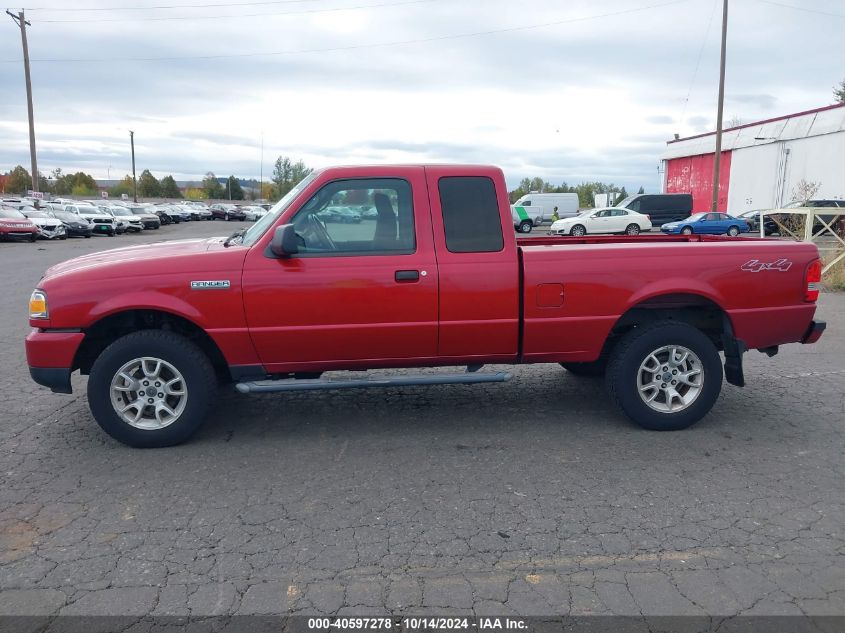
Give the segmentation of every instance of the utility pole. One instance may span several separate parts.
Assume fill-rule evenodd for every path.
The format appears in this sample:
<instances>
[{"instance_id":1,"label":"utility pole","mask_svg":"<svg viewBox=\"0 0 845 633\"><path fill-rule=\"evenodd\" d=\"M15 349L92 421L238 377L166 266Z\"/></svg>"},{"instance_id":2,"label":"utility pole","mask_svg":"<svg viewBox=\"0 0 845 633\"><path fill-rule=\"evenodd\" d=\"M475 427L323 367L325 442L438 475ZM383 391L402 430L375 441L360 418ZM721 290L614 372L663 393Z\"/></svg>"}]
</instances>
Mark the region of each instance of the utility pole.
<instances>
[{"instance_id":1,"label":"utility pole","mask_svg":"<svg viewBox=\"0 0 845 633\"><path fill-rule=\"evenodd\" d=\"M263 200L263 144L264 146L263 139L263 131L261 137L261 146L260 165L260 169L259 190L258 199Z\"/></svg>"},{"instance_id":2,"label":"utility pole","mask_svg":"<svg viewBox=\"0 0 845 633\"><path fill-rule=\"evenodd\" d=\"M16 15L7 10L6 12L20 26L24 61L25 78L27 95L28 116L31 163L32 191L39 192L39 177L37 168L32 92L29 55L26 30L26 26L31 26L30 22L25 20L24 11L22 10Z\"/></svg>"},{"instance_id":3,"label":"utility pole","mask_svg":"<svg viewBox=\"0 0 845 633\"><path fill-rule=\"evenodd\" d=\"M714 159L713 186L711 212L718 212L718 206L722 136L723 114L724 99L726 52L727 26L728 14L728 0L723 0L723 8L720 63L720 74L717 113L716 143Z\"/></svg>"},{"instance_id":4,"label":"utility pole","mask_svg":"<svg viewBox=\"0 0 845 633\"><path fill-rule=\"evenodd\" d=\"M133 188L133 199L137 204L137 186L135 164L134 141L134 131L130 131L131 154L132 160Z\"/></svg>"}]
</instances>

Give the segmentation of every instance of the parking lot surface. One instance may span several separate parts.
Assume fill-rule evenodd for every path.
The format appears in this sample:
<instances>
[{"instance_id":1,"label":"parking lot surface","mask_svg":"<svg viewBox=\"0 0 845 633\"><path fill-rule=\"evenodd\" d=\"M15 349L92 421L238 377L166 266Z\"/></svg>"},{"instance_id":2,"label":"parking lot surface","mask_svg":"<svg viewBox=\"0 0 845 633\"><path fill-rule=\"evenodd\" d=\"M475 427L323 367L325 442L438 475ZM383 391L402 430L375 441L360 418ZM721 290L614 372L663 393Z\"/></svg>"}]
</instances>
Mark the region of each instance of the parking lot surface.
<instances>
[{"instance_id":1,"label":"parking lot surface","mask_svg":"<svg viewBox=\"0 0 845 633\"><path fill-rule=\"evenodd\" d=\"M74 396L54 395L30 381L23 352L28 295L47 266L85 252L166 238L228 234L241 223L195 222L131 236L32 244L0 244L0 402L0 614L164 615L385 613L711 615L845 614L845 486L845 295L822 295L819 312L829 328L819 345L786 347L773 359L754 352L746 355L746 389L727 386L712 413L695 427L677 433L648 433L629 424L606 399L601 381L573 377L554 364L515 368L513 381L505 384L246 396L224 388L212 418L189 444L169 449L135 450L116 443L98 429L84 401L85 378L74 377Z\"/></svg>"}]
</instances>

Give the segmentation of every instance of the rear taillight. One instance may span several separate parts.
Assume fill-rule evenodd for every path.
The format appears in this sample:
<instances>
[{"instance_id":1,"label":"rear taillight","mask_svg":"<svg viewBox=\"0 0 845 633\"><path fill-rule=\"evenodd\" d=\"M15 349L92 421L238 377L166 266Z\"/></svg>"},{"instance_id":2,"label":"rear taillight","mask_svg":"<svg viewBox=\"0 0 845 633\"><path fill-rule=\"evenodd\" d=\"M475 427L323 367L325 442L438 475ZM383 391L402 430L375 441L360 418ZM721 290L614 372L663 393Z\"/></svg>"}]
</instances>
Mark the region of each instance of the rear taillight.
<instances>
[{"instance_id":1,"label":"rear taillight","mask_svg":"<svg viewBox=\"0 0 845 633\"><path fill-rule=\"evenodd\" d=\"M808 265L806 273L806 287L804 300L807 302L814 302L818 300L819 294L819 289L822 273L822 262L817 258Z\"/></svg>"}]
</instances>

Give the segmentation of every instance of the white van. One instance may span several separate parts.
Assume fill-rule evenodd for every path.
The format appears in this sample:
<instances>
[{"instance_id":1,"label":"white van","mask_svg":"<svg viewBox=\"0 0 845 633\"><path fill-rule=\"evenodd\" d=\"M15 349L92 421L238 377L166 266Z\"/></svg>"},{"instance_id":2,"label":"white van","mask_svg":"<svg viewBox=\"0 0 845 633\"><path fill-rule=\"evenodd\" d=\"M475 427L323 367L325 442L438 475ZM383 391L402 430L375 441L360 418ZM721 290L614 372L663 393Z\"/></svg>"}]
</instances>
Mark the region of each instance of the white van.
<instances>
[{"instance_id":1,"label":"white van","mask_svg":"<svg viewBox=\"0 0 845 633\"><path fill-rule=\"evenodd\" d=\"M534 220L536 227L543 220L551 221L555 206L558 211L558 219L562 219L577 216L579 207L579 199L577 193L529 193L522 196L514 203L514 207L523 207Z\"/></svg>"}]
</instances>

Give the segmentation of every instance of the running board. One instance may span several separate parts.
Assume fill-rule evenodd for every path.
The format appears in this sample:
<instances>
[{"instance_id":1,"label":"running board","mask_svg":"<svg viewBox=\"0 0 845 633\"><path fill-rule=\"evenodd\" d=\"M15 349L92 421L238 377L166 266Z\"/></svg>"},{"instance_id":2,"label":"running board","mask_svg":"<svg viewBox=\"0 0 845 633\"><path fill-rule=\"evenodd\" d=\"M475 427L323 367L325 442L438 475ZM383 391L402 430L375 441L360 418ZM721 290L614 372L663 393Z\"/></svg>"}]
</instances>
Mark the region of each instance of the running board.
<instances>
[{"instance_id":1,"label":"running board","mask_svg":"<svg viewBox=\"0 0 845 633\"><path fill-rule=\"evenodd\" d=\"M343 389L383 387L416 386L452 384L466 384L504 382L511 379L511 374L506 372L490 373L467 373L458 374L421 375L407 375L391 377L378 377L358 379L292 379L240 382L234 386L242 393L282 392L289 391Z\"/></svg>"}]
</instances>

